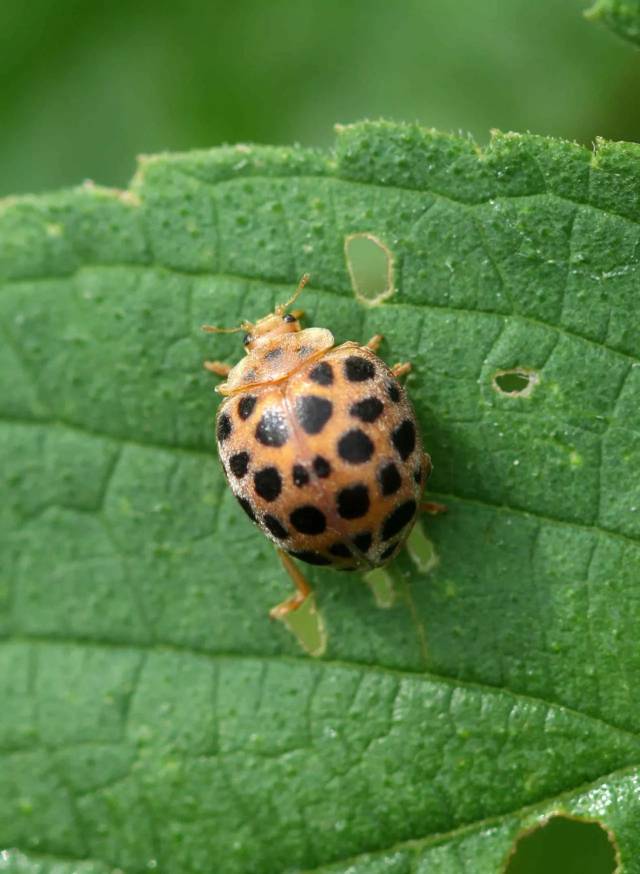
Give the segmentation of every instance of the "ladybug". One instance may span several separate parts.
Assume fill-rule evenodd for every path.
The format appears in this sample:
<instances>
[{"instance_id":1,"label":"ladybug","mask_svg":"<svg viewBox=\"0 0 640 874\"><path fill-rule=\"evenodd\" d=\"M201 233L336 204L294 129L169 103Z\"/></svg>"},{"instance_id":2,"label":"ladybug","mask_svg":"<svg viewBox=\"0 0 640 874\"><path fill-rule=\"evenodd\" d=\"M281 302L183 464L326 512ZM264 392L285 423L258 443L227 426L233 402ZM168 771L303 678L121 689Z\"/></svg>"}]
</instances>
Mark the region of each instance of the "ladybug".
<instances>
[{"instance_id":1,"label":"ladybug","mask_svg":"<svg viewBox=\"0 0 640 874\"><path fill-rule=\"evenodd\" d=\"M344 571L365 571L384 565L396 556L415 523L425 482L431 470L430 456L424 451L415 412L398 377L411 370L408 362L389 367L375 354L383 337L377 334L364 346L350 340L336 347L332 333L324 328L300 328L301 311L287 312L310 278L305 274L291 299L254 324L245 321L239 328L225 329L203 326L207 332L228 333L244 330L245 358L233 367L216 361L203 363L207 370L227 380L216 388L224 397L216 416L217 447L227 481L244 512L275 545L297 593L269 612L276 619L300 606L312 590L294 560ZM444 506L428 502L421 507L430 512L442 512Z\"/></svg>"}]
</instances>

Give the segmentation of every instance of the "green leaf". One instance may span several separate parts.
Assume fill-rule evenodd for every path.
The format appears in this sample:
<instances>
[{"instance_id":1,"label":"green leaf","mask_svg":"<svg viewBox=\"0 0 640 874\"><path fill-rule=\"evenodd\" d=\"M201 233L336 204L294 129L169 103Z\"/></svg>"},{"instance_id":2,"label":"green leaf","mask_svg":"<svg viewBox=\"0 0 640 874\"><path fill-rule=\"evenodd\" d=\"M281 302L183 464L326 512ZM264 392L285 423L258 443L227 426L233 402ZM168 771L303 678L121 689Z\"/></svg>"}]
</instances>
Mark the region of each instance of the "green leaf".
<instances>
[{"instance_id":1,"label":"green leaf","mask_svg":"<svg viewBox=\"0 0 640 874\"><path fill-rule=\"evenodd\" d=\"M584 15L589 19L600 22L612 30L615 34L637 46L640 46L640 0L596 0L594 4Z\"/></svg>"},{"instance_id":2,"label":"green leaf","mask_svg":"<svg viewBox=\"0 0 640 874\"><path fill-rule=\"evenodd\" d=\"M0 847L0 871L100 874L110 870L255 874L302 870L447 874L500 872L517 836L555 812L597 819L615 837L624 873L640 871L640 651L638 647L640 542L638 295L640 238L640 146L599 142L596 152L539 137L497 134L484 152L468 140L399 125L366 123L339 129L335 153L242 146L144 159L129 193L94 188L5 201L0 216L3 489L0 600ZM225 486L215 455L212 430L216 401L202 359L240 357L238 337L203 337L198 326L260 317L286 297L305 270L314 277L303 301L309 324L330 327L339 342L384 333L383 357L414 362L408 383L434 464L429 491L450 513L423 522L421 538L389 570L396 598L382 610L363 580L318 569L310 570L328 637L324 658L312 660L283 625L267 621L267 610L290 591L271 546L246 519ZM393 295L369 307L353 291L344 245L354 233L375 238L393 257Z\"/></svg>"}]
</instances>

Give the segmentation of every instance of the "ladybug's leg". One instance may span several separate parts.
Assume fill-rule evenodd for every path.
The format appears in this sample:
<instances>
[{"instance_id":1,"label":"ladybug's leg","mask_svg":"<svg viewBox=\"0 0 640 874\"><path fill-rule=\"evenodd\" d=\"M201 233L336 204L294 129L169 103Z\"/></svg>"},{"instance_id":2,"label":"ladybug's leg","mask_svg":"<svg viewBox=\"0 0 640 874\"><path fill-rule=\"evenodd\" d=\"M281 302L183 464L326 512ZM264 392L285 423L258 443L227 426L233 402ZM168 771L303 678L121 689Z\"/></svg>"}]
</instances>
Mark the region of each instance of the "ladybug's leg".
<instances>
[{"instance_id":1,"label":"ladybug's leg","mask_svg":"<svg viewBox=\"0 0 640 874\"><path fill-rule=\"evenodd\" d=\"M379 334L375 334L365 345L365 347L375 353L376 353L383 339L383 335Z\"/></svg>"},{"instance_id":2,"label":"ladybug's leg","mask_svg":"<svg viewBox=\"0 0 640 874\"><path fill-rule=\"evenodd\" d=\"M312 589L304 576L289 556L280 549L276 550L285 569L289 575L297 590L291 597L270 610L270 617L276 619L280 619L290 612L298 609L312 592Z\"/></svg>"},{"instance_id":3,"label":"ladybug's leg","mask_svg":"<svg viewBox=\"0 0 640 874\"><path fill-rule=\"evenodd\" d=\"M384 336L380 334L375 334L364 346L376 354ZM401 363L394 365L391 369L394 376L398 377L408 373L411 369L411 364L407 362L408 363Z\"/></svg>"},{"instance_id":4,"label":"ladybug's leg","mask_svg":"<svg viewBox=\"0 0 640 874\"><path fill-rule=\"evenodd\" d=\"M436 502L425 501L427 502L421 502L419 506L420 510L427 513L431 515L437 515L442 513L447 512L448 508L446 505Z\"/></svg>"},{"instance_id":5,"label":"ladybug's leg","mask_svg":"<svg viewBox=\"0 0 640 874\"><path fill-rule=\"evenodd\" d=\"M437 502L425 501L420 503L419 507L421 511L426 512L432 515L437 515L441 513L447 512L448 508L446 505ZM423 476L425 483L428 478L432 470L432 463L429 454L425 452L423 455L423 468L424 472Z\"/></svg>"},{"instance_id":6,"label":"ladybug's leg","mask_svg":"<svg viewBox=\"0 0 640 874\"><path fill-rule=\"evenodd\" d=\"M223 377L227 377L231 369L231 365L222 362L216 361L205 361L203 364L204 368L213 373L219 376Z\"/></svg>"},{"instance_id":7,"label":"ladybug's leg","mask_svg":"<svg viewBox=\"0 0 640 874\"><path fill-rule=\"evenodd\" d=\"M391 370L394 376L397 378L406 374L410 372L412 366L410 362L406 362L402 363L398 363L392 366Z\"/></svg>"}]
</instances>

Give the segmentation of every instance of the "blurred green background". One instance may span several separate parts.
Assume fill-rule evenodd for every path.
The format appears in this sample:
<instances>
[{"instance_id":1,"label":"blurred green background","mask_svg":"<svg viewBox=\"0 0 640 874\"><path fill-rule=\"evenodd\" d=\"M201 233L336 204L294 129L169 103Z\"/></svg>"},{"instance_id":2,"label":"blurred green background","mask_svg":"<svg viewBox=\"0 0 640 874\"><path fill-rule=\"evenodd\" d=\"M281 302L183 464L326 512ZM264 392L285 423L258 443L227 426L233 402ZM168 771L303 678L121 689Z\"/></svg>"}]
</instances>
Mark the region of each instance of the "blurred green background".
<instances>
[{"instance_id":1,"label":"blurred green background","mask_svg":"<svg viewBox=\"0 0 640 874\"><path fill-rule=\"evenodd\" d=\"M331 144L333 123L383 116L453 131L468 131L484 143L491 127L556 135L588 143L598 134L613 139L640 140L640 54L582 16L588 0L408 0L399 3L377 0L238 0L234 3L185 0L169 5L161 2L112 0L107 4L77 0L0 0L0 122L0 194L51 189L88 179L124 187L134 171L136 153L212 146L225 142Z\"/></svg>"}]
</instances>

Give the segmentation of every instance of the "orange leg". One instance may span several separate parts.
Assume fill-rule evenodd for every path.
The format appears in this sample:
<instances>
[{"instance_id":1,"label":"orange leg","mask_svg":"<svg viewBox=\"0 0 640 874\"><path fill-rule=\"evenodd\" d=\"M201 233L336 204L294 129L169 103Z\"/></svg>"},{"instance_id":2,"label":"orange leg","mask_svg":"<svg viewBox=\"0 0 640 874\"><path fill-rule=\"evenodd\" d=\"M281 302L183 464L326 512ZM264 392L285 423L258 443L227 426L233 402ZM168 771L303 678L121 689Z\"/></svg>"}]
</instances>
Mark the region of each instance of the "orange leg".
<instances>
[{"instance_id":1,"label":"orange leg","mask_svg":"<svg viewBox=\"0 0 640 874\"><path fill-rule=\"evenodd\" d=\"M231 369L231 365L226 364L222 362L216 361L204 361L203 365L205 369L219 376L223 377L227 377Z\"/></svg>"},{"instance_id":2,"label":"orange leg","mask_svg":"<svg viewBox=\"0 0 640 874\"><path fill-rule=\"evenodd\" d=\"M443 504L435 502L426 501L420 503L419 508L422 511L430 514L431 515L437 515L448 511L448 507Z\"/></svg>"},{"instance_id":3,"label":"orange leg","mask_svg":"<svg viewBox=\"0 0 640 874\"><path fill-rule=\"evenodd\" d=\"M412 365L408 361L403 363L398 363L392 366L391 370L394 376L397 378L406 374L410 372Z\"/></svg>"},{"instance_id":4,"label":"orange leg","mask_svg":"<svg viewBox=\"0 0 640 874\"><path fill-rule=\"evenodd\" d=\"M281 550L277 550L280 559L285 569L289 575L297 590L291 597L271 609L269 614L272 619L281 619L287 614L299 608L312 593L312 589L304 576L288 555Z\"/></svg>"},{"instance_id":5,"label":"orange leg","mask_svg":"<svg viewBox=\"0 0 640 874\"><path fill-rule=\"evenodd\" d=\"M446 505L436 502L422 501L419 506L420 510L431 515L436 515L447 512L448 508ZM432 463L429 454L425 452L423 455L424 481L426 482L432 470Z\"/></svg>"},{"instance_id":6,"label":"orange leg","mask_svg":"<svg viewBox=\"0 0 640 874\"><path fill-rule=\"evenodd\" d=\"M375 334L365 345L365 348L367 348L373 352L376 353L383 339L383 335L379 334Z\"/></svg>"}]
</instances>

